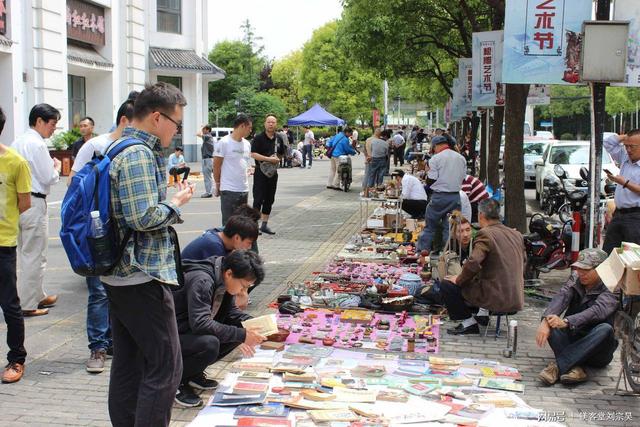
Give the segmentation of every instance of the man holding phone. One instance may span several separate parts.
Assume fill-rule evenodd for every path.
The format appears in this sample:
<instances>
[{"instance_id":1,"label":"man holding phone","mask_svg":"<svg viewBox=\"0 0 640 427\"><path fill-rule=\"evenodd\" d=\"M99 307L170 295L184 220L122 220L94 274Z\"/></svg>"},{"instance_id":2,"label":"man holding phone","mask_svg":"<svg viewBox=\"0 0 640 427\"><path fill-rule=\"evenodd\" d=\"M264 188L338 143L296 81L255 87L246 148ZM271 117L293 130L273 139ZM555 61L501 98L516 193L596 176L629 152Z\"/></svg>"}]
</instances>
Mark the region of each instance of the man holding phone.
<instances>
[{"instance_id":1,"label":"man holding phone","mask_svg":"<svg viewBox=\"0 0 640 427\"><path fill-rule=\"evenodd\" d=\"M617 184L614 197L616 208L613 218L607 229L603 249L606 253L610 253L613 249L620 246L623 240L640 244L640 194L640 129L635 129L624 135L612 135L604 140L604 147L614 160L620 167L620 174L615 176L608 170L604 169L608 179Z\"/></svg>"}]
</instances>

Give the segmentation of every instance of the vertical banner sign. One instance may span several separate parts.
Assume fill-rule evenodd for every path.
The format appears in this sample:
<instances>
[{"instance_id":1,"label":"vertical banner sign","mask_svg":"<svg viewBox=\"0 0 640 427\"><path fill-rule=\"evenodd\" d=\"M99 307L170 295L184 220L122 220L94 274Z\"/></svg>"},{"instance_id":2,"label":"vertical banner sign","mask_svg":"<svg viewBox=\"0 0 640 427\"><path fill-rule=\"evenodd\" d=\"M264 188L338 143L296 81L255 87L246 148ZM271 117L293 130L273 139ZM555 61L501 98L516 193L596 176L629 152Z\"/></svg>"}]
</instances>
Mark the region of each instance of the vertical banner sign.
<instances>
[{"instance_id":1,"label":"vertical banner sign","mask_svg":"<svg viewBox=\"0 0 640 427\"><path fill-rule=\"evenodd\" d=\"M445 106L444 115L445 124L447 124L451 122L452 116L452 99L450 98L446 104Z\"/></svg>"},{"instance_id":2,"label":"vertical banner sign","mask_svg":"<svg viewBox=\"0 0 640 427\"><path fill-rule=\"evenodd\" d=\"M488 32L473 33L473 55L472 59L473 67L473 82L472 107L491 107L504 104L504 98L500 104L497 103L498 86L501 85L502 77L502 61L503 39L503 31L492 31Z\"/></svg>"},{"instance_id":3,"label":"vertical banner sign","mask_svg":"<svg viewBox=\"0 0 640 427\"><path fill-rule=\"evenodd\" d=\"M582 45L582 23L592 18L592 0L507 0L505 14L504 48L503 57L503 83L576 84L580 79L580 56Z\"/></svg>"},{"instance_id":4,"label":"vertical banner sign","mask_svg":"<svg viewBox=\"0 0 640 427\"><path fill-rule=\"evenodd\" d=\"M7 19L6 12L6 0L0 0L0 34L5 35L6 33L6 23Z\"/></svg>"},{"instance_id":5,"label":"vertical banner sign","mask_svg":"<svg viewBox=\"0 0 640 427\"><path fill-rule=\"evenodd\" d=\"M458 77L461 93L461 108L464 113L473 109L472 104L473 82L473 67L472 58L460 58L458 64L458 70L459 72Z\"/></svg>"},{"instance_id":6,"label":"vertical banner sign","mask_svg":"<svg viewBox=\"0 0 640 427\"><path fill-rule=\"evenodd\" d=\"M453 91L451 114L451 120L454 121L462 117L464 113L461 107L463 103L461 87L460 81L458 78L454 78L453 80L452 93Z\"/></svg>"},{"instance_id":7,"label":"vertical banner sign","mask_svg":"<svg viewBox=\"0 0 640 427\"><path fill-rule=\"evenodd\" d=\"M373 126L376 127L376 128L380 126L380 113L378 109L373 109L372 113L373 117Z\"/></svg>"},{"instance_id":8,"label":"vertical banner sign","mask_svg":"<svg viewBox=\"0 0 640 427\"><path fill-rule=\"evenodd\" d=\"M640 87L640 1L636 0L616 0L614 4L614 20L629 21L629 39L627 44L628 50L627 67L625 83L617 83L612 85L619 86L627 86Z\"/></svg>"}]
</instances>

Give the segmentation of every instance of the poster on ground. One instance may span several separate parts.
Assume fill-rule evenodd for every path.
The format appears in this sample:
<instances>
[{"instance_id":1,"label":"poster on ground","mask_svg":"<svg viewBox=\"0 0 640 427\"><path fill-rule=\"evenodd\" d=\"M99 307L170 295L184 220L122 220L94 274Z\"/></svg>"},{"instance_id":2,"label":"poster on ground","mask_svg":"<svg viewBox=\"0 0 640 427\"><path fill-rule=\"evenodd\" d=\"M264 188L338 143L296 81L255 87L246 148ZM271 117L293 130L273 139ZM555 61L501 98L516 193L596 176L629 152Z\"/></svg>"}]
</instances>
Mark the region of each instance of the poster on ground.
<instances>
[{"instance_id":1,"label":"poster on ground","mask_svg":"<svg viewBox=\"0 0 640 427\"><path fill-rule=\"evenodd\" d=\"M555 84L577 84L580 79L580 55L582 43L582 25L585 20L590 20L592 16L592 0L507 0L505 12L504 48L503 53L503 83Z\"/></svg>"},{"instance_id":2,"label":"poster on ground","mask_svg":"<svg viewBox=\"0 0 640 427\"><path fill-rule=\"evenodd\" d=\"M503 31L490 31L486 32L473 33L473 53L472 57L473 69L473 82L472 107L491 107L504 105L504 93L502 85L502 62L503 40Z\"/></svg>"},{"instance_id":3,"label":"poster on ground","mask_svg":"<svg viewBox=\"0 0 640 427\"><path fill-rule=\"evenodd\" d=\"M616 0L614 4L614 20L629 21L629 35L628 46L627 69L625 83L616 83L615 86L627 86L640 87L640 1L636 0Z\"/></svg>"}]
</instances>

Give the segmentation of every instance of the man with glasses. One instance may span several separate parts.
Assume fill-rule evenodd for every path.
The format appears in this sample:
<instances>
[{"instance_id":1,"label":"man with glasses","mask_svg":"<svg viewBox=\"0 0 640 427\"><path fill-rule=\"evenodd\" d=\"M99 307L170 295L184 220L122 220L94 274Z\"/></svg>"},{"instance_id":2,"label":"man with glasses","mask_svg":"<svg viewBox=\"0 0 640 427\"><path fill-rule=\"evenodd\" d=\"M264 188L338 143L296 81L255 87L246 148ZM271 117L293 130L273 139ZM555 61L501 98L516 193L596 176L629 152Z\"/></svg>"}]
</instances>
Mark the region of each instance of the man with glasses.
<instances>
[{"instance_id":1,"label":"man with glasses","mask_svg":"<svg viewBox=\"0 0 640 427\"><path fill-rule=\"evenodd\" d=\"M238 347L245 357L253 356L255 347L264 341L265 337L254 330L244 328L240 322L252 318L236 306L236 297L247 293L250 287L259 284L264 278L264 270L262 261L256 253L249 250L237 250L224 257L213 256L199 261L185 261L183 265L185 276L185 283L183 287L176 289L173 293L184 368L181 383L174 400L183 407L194 407L202 405L202 399L194 393L194 389L203 390L210 390L217 387L217 382L207 378L204 372L206 368Z\"/></svg>"},{"instance_id":2,"label":"man with glasses","mask_svg":"<svg viewBox=\"0 0 640 427\"><path fill-rule=\"evenodd\" d=\"M126 139L136 139L138 143L126 148L112 160L110 167L110 216L115 226L117 242L123 241L127 230L132 230L134 238L128 240L120 260L108 276L101 276L109 302L114 353L109 386L109 411L112 424L117 426L142 425L166 426L170 423L172 406L182 373L182 361L171 288L179 286L171 225L183 222L180 207L189 202L194 192L194 185L188 183L167 200L166 164L163 149L170 145L174 136L180 130L186 98L175 86L162 82L145 87L135 100L132 126L124 129L122 137Z\"/></svg>"},{"instance_id":3,"label":"man with glasses","mask_svg":"<svg viewBox=\"0 0 640 427\"><path fill-rule=\"evenodd\" d=\"M606 177L617 184L614 197L616 209L612 221L607 227L603 250L608 254L615 248L620 246L622 241L640 244L640 129L635 129L624 135L611 135L604 140L604 147L614 160L620 167L620 174L616 176L611 175L605 168Z\"/></svg>"}]
</instances>

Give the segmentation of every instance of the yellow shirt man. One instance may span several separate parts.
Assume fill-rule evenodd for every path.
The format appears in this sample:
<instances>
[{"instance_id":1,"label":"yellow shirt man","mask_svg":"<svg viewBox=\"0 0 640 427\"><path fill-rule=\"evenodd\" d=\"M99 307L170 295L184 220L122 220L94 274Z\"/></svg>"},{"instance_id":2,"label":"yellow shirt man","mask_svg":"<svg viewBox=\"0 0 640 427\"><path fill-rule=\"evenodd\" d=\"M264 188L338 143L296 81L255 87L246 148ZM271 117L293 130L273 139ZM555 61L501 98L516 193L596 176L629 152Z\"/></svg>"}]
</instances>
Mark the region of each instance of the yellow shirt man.
<instances>
[{"instance_id":1,"label":"yellow shirt man","mask_svg":"<svg viewBox=\"0 0 640 427\"><path fill-rule=\"evenodd\" d=\"M0 144L0 247L15 247L17 243L19 216L19 195L25 195L28 201L31 191L31 175L28 162L14 150Z\"/></svg>"}]
</instances>

